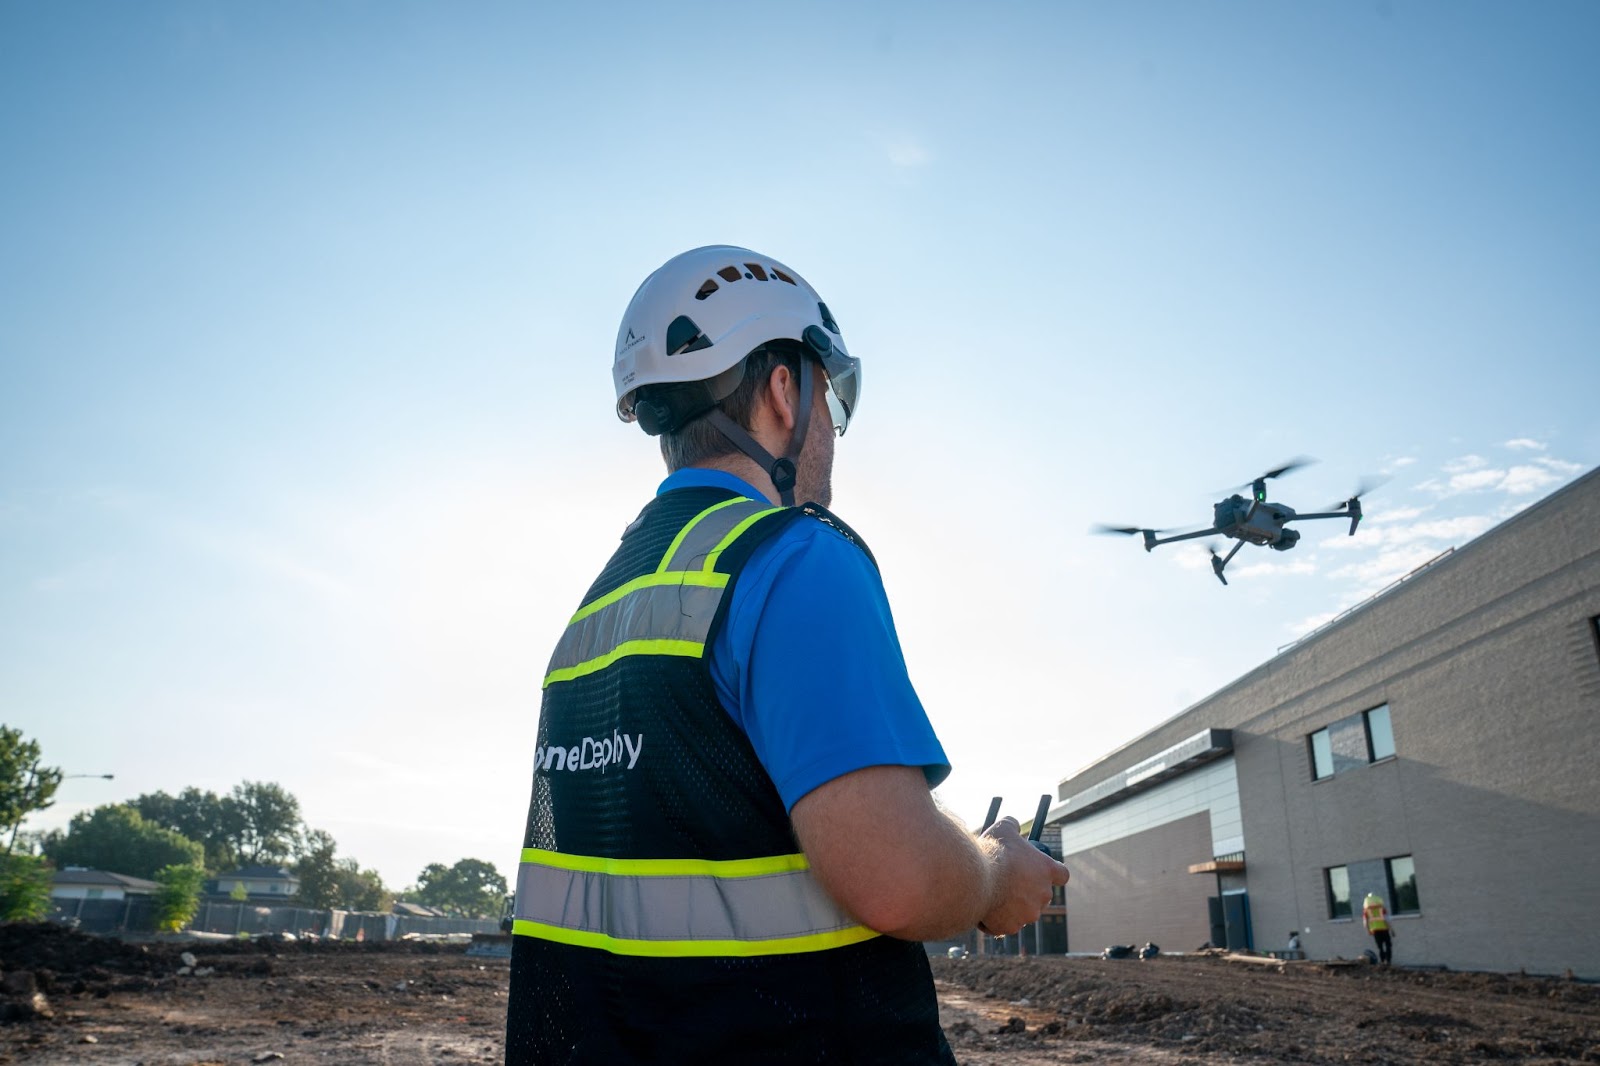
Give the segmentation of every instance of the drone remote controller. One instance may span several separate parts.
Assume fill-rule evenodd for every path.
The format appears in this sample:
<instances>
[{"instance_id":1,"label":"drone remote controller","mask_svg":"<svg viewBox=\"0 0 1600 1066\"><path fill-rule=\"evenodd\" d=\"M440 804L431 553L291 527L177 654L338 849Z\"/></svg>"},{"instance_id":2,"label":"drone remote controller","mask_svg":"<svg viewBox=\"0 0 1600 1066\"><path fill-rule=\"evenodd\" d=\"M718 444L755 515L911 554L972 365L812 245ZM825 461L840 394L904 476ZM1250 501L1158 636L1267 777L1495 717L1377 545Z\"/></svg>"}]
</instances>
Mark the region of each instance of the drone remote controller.
<instances>
[{"instance_id":1,"label":"drone remote controller","mask_svg":"<svg viewBox=\"0 0 1600 1066\"><path fill-rule=\"evenodd\" d=\"M1040 797L1028 839L1035 848L1047 855L1051 855L1050 849L1040 839L1052 796L1047 793ZM1002 802L1002 797L997 796L992 798L980 832L989 828L997 820Z\"/></svg>"}]
</instances>

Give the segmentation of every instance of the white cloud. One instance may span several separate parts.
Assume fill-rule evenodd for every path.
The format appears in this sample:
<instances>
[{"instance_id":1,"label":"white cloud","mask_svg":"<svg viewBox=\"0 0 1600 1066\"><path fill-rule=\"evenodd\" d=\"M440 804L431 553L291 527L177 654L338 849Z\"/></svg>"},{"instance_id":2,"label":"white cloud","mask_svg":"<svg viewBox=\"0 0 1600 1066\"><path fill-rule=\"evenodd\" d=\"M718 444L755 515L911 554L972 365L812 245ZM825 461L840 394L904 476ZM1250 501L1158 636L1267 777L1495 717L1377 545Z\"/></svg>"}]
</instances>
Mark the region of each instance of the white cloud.
<instances>
[{"instance_id":1,"label":"white cloud","mask_svg":"<svg viewBox=\"0 0 1600 1066\"><path fill-rule=\"evenodd\" d=\"M1375 528L1365 527L1357 537L1333 536L1319 543L1319 547L1342 550L1398 547L1423 541L1444 542L1458 545L1480 534L1495 524L1498 519L1485 515L1468 515L1403 525L1383 526Z\"/></svg>"},{"instance_id":2,"label":"white cloud","mask_svg":"<svg viewBox=\"0 0 1600 1066\"><path fill-rule=\"evenodd\" d=\"M1411 544L1381 550L1376 557L1332 570L1329 576L1339 580L1347 580L1373 593L1440 555L1440 550L1432 545Z\"/></svg>"},{"instance_id":3,"label":"white cloud","mask_svg":"<svg viewBox=\"0 0 1600 1066\"><path fill-rule=\"evenodd\" d=\"M1504 447L1515 450L1523 450L1546 451L1547 444L1528 438L1517 438L1504 442Z\"/></svg>"},{"instance_id":4,"label":"white cloud","mask_svg":"<svg viewBox=\"0 0 1600 1066\"><path fill-rule=\"evenodd\" d=\"M1366 515L1363 522L1370 528L1370 523L1389 523L1401 521L1407 521L1419 517L1426 512L1426 508L1414 507L1408 507L1383 510L1376 514Z\"/></svg>"},{"instance_id":5,"label":"white cloud","mask_svg":"<svg viewBox=\"0 0 1600 1066\"><path fill-rule=\"evenodd\" d=\"M1487 460L1475 454L1470 454L1446 462L1442 465L1445 472L1453 475L1481 469L1487 465Z\"/></svg>"},{"instance_id":6,"label":"white cloud","mask_svg":"<svg viewBox=\"0 0 1600 1066\"><path fill-rule=\"evenodd\" d=\"M1408 456L1402 456L1390 460L1387 465L1387 470L1393 470L1398 469L1415 464L1418 460L1414 457Z\"/></svg>"},{"instance_id":7,"label":"white cloud","mask_svg":"<svg viewBox=\"0 0 1600 1066\"><path fill-rule=\"evenodd\" d=\"M889 160L897 167L910 168L925 166L932 161L932 155L920 142L908 137L901 137L890 142L886 149Z\"/></svg>"},{"instance_id":8,"label":"white cloud","mask_svg":"<svg viewBox=\"0 0 1600 1066\"><path fill-rule=\"evenodd\" d=\"M1554 485L1562 480L1562 476L1545 466L1522 465L1510 468L1503 477L1499 485L1500 490L1515 495L1526 495Z\"/></svg>"},{"instance_id":9,"label":"white cloud","mask_svg":"<svg viewBox=\"0 0 1600 1066\"><path fill-rule=\"evenodd\" d=\"M1240 566L1229 565L1224 574L1231 579L1238 578L1248 578L1271 577L1300 574L1312 574L1317 572L1315 556L1286 559L1273 558Z\"/></svg>"},{"instance_id":10,"label":"white cloud","mask_svg":"<svg viewBox=\"0 0 1600 1066\"><path fill-rule=\"evenodd\" d=\"M1430 479L1419 484L1418 489L1432 493L1442 498L1464 493L1496 491L1514 495L1527 495L1550 488L1583 469L1579 464L1543 456L1535 457L1532 463L1512 466L1504 469L1487 466L1480 456L1470 455L1446 463L1443 468L1450 476L1446 482Z\"/></svg>"}]
</instances>

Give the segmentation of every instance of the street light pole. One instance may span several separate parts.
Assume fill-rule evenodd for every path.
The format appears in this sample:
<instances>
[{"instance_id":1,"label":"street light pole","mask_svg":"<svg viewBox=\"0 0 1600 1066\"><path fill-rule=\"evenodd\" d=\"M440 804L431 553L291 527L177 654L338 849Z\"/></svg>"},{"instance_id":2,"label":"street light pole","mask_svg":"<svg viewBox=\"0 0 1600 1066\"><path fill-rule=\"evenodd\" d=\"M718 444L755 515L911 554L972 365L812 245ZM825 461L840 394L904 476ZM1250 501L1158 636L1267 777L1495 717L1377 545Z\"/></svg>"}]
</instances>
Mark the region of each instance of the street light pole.
<instances>
[{"instance_id":1,"label":"street light pole","mask_svg":"<svg viewBox=\"0 0 1600 1066\"><path fill-rule=\"evenodd\" d=\"M29 812L22 812L18 817L13 826L5 853L5 857L8 861L12 854L21 823ZM114 774L69 774L61 775L60 780L65 780L75 778L95 778L109 780L114 780ZM37 776L38 759L30 768L28 782L23 791L25 797L33 787Z\"/></svg>"}]
</instances>

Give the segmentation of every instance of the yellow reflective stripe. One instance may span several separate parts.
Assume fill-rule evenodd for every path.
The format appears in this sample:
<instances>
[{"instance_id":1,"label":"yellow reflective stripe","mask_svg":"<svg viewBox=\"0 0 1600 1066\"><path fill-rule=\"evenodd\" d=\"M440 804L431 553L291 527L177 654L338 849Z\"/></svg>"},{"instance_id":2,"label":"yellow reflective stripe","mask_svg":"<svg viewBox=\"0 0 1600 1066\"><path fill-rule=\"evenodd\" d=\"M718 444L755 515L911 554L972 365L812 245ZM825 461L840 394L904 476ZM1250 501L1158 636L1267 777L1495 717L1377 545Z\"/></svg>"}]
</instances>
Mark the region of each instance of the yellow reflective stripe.
<instances>
[{"instance_id":1,"label":"yellow reflective stripe","mask_svg":"<svg viewBox=\"0 0 1600 1066\"><path fill-rule=\"evenodd\" d=\"M620 955L665 957L706 956L754 956L807 953L841 947L871 939L881 935L868 927L858 926L836 931L767 940L642 940L618 938L601 933L577 931L518 918L513 925L513 934L601 950Z\"/></svg>"},{"instance_id":2,"label":"yellow reflective stripe","mask_svg":"<svg viewBox=\"0 0 1600 1066\"><path fill-rule=\"evenodd\" d=\"M670 639L627 641L602 655L571 667L566 667L551 671L544 679L543 687L560 682L568 681L601 670L622 658L633 655L658 655L700 657L704 651L704 644L700 642Z\"/></svg>"},{"instance_id":3,"label":"yellow reflective stripe","mask_svg":"<svg viewBox=\"0 0 1600 1066\"><path fill-rule=\"evenodd\" d=\"M809 862L803 853L731 860L673 859L619 859L554 852L526 847L521 854L521 862L583 872L647 877L652 876L702 876L736 878L795 872L809 869Z\"/></svg>"},{"instance_id":4,"label":"yellow reflective stripe","mask_svg":"<svg viewBox=\"0 0 1600 1066\"><path fill-rule=\"evenodd\" d=\"M706 573L712 571L721 553L749 528L752 524L769 515L782 510L782 508L769 508L758 512L743 520L730 531L707 557L703 569Z\"/></svg>"},{"instance_id":5,"label":"yellow reflective stripe","mask_svg":"<svg viewBox=\"0 0 1600 1066\"><path fill-rule=\"evenodd\" d=\"M687 585L714 588L726 587L728 574L689 572L650 573L629 581L580 608L569 621L569 627L574 624L634 592L647 587Z\"/></svg>"},{"instance_id":6,"label":"yellow reflective stripe","mask_svg":"<svg viewBox=\"0 0 1600 1066\"><path fill-rule=\"evenodd\" d=\"M672 559L683 541L696 525L711 514L725 507L744 502L748 502L746 498L741 496L736 496L714 505L701 512L689 521L677 534L664 554L658 566L656 573L665 573L668 562Z\"/></svg>"}]
</instances>

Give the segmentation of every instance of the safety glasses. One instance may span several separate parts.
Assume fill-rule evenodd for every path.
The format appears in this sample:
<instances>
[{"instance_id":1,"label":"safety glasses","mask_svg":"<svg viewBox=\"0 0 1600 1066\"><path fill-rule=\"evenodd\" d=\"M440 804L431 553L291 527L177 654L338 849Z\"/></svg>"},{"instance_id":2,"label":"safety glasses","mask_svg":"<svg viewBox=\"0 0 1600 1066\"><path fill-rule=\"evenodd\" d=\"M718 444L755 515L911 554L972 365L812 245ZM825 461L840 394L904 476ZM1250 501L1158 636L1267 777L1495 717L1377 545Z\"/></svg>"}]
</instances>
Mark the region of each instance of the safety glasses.
<instances>
[{"instance_id":1,"label":"safety glasses","mask_svg":"<svg viewBox=\"0 0 1600 1066\"><path fill-rule=\"evenodd\" d=\"M831 339L821 327L810 325L803 332L803 339L808 349L819 361L826 372L826 399L836 435L843 436L851 419L858 409L861 381L860 361L833 344Z\"/></svg>"}]
</instances>

